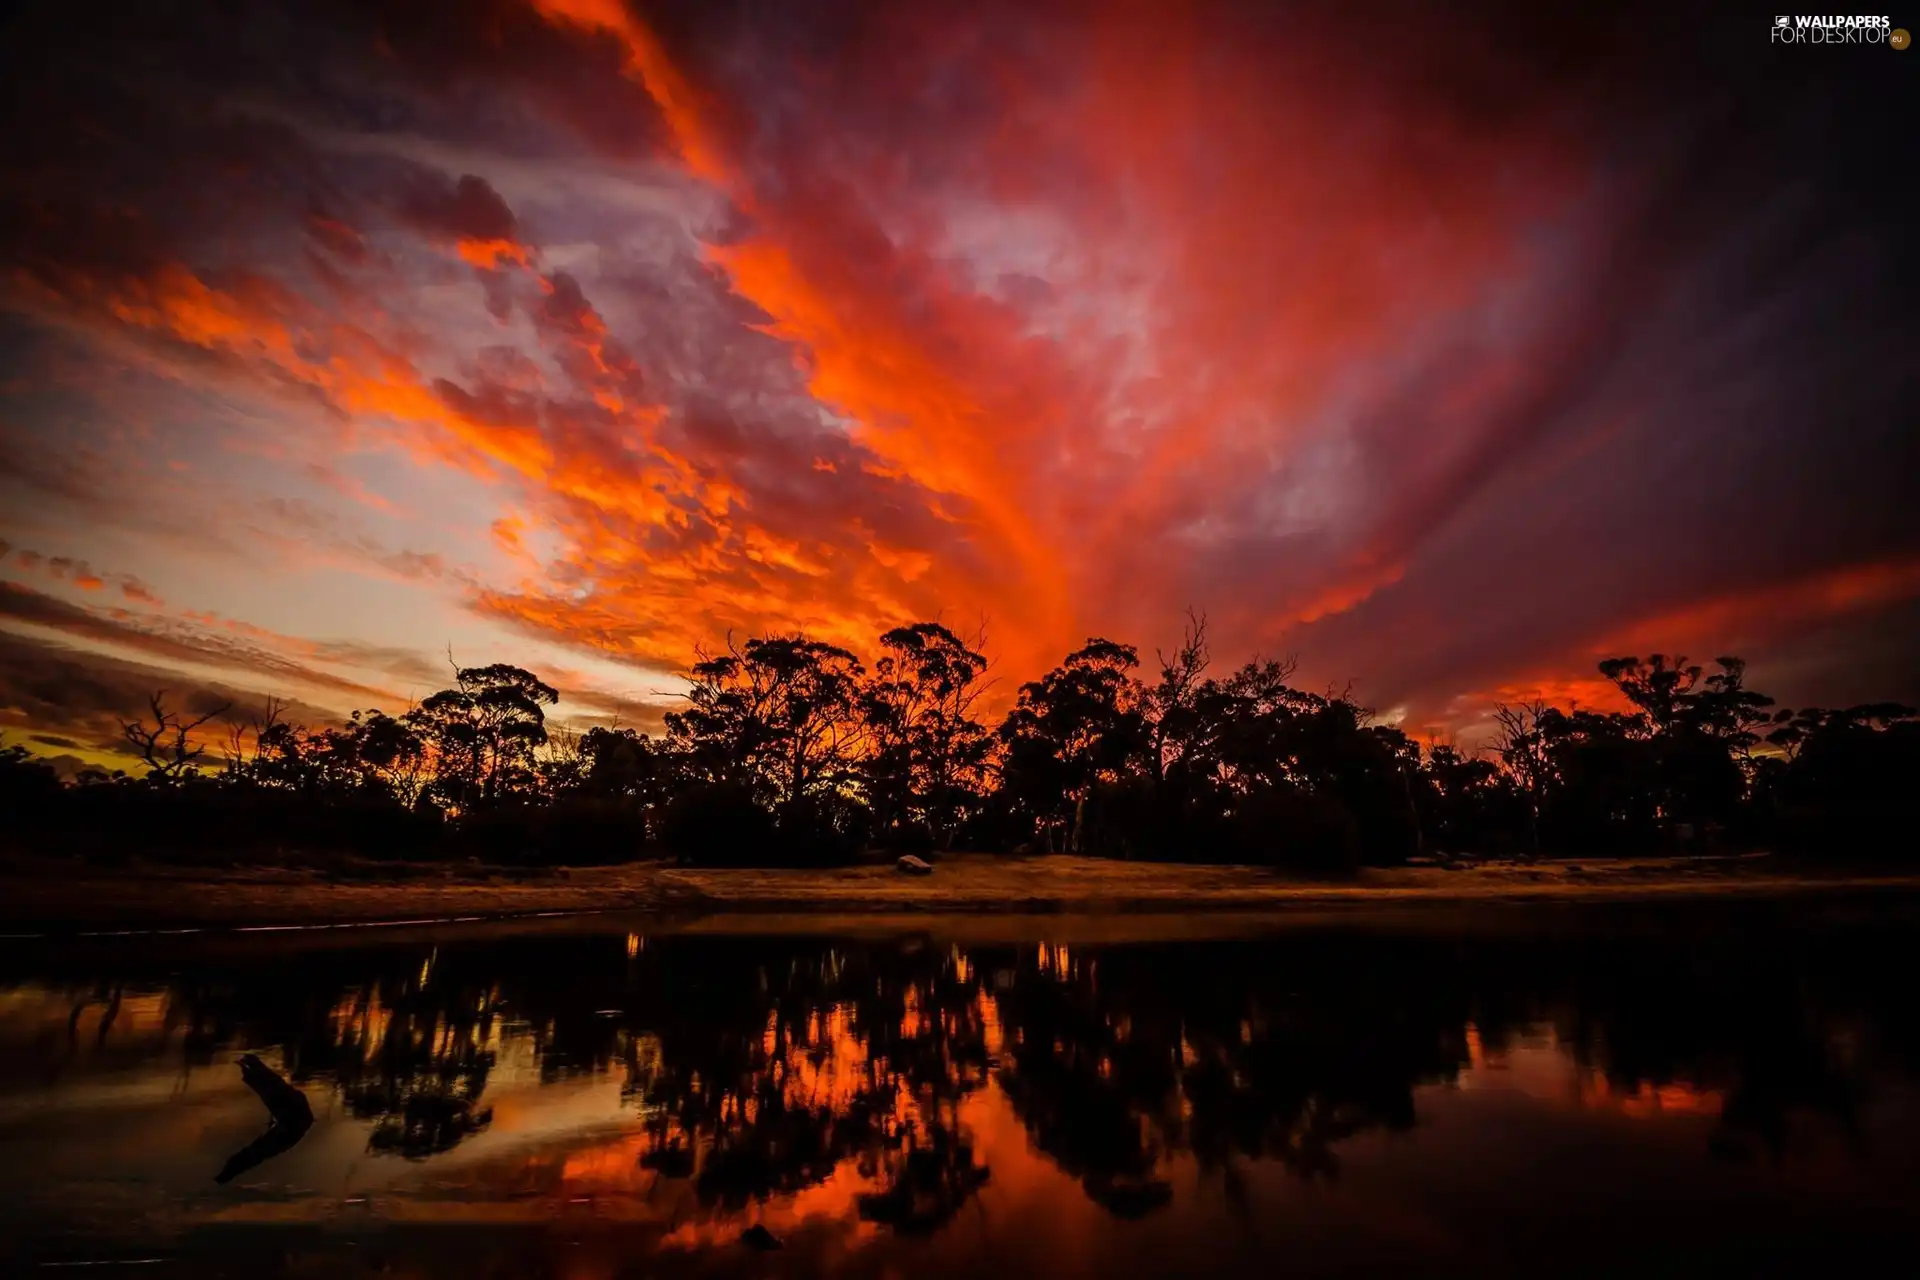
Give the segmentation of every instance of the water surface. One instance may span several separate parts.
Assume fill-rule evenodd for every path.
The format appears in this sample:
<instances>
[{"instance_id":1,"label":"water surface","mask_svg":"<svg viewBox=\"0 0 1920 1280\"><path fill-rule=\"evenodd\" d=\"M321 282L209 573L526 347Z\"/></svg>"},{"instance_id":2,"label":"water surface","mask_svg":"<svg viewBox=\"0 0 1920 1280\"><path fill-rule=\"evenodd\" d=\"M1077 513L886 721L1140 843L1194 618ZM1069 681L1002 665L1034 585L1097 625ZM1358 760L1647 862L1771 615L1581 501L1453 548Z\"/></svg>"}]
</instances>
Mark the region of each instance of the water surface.
<instances>
[{"instance_id":1,"label":"water surface","mask_svg":"<svg viewBox=\"0 0 1920 1280\"><path fill-rule=\"evenodd\" d=\"M135 1263L140 1274L637 1275L1153 1275L1300 1272L1688 1272L1708 1263L1799 1270L1910 1256L1920 1195L1919 1052L1909 930L1888 925L1794 926L1769 913L1615 912L1534 928L1319 923L1211 941L1084 945L1045 936L971 946L936 927L895 937L699 935L601 922L521 936L451 931L335 938L157 938L18 944L0 952L0 1222L20 1264ZM269 1114L237 1065L248 1053L304 1091L315 1120L221 1184L214 1177L267 1131ZM742 1241L757 1226L781 1247L767 1252Z\"/></svg>"}]
</instances>

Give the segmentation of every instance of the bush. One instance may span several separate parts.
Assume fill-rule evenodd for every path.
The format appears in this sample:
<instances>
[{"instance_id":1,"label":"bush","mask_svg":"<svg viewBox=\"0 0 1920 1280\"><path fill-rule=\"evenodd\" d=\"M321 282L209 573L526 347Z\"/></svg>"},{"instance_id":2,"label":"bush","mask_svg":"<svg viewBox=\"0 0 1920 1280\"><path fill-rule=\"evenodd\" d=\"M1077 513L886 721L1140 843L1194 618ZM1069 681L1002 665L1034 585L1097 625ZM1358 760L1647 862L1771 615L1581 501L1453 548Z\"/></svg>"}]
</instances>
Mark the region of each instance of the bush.
<instances>
[{"instance_id":1,"label":"bush","mask_svg":"<svg viewBox=\"0 0 1920 1280\"><path fill-rule=\"evenodd\" d=\"M1795 854L1855 862L1913 862L1911 781L1920 774L1920 722L1906 722L1881 731L1856 724L1823 729L1771 780L1778 848Z\"/></svg>"},{"instance_id":2,"label":"bush","mask_svg":"<svg viewBox=\"0 0 1920 1280\"><path fill-rule=\"evenodd\" d=\"M1225 797L1231 808L1224 814L1189 805L1185 812L1158 797L1147 779L1133 778L1096 787L1081 810L1081 852L1094 856L1130 859L1261 865L1314 875L1351 875L1375 849L1370 836L1381 845L1397 850L1398 824L1383 832L1371 830L1339 799L1294 787L1257 790L1247 796Z\"/></svg>"},{"instance_id":3,"label":"bush","mask_svg":"<svg viewBox=\"0 0 1920 1280\"><path fill-rule=\"evenodd\" d=\"M705 866L753 866L776 862L777 831L773 815L756 802L750 790L742 784L720 783L695 785L679 793L666 805L661 817L659 835L661 844L687 862Z\"/></svg>"},{"instance_id":4,"label":"bush","mask_svg":"<svg viewBox=\"0 0 1920 1280\"><path fill-rule=\"evenodd\" d=\"M778 848L775 852L780 865L805 866L841 865L855 860L867 846L871 828L871 812L865 805L842 796L806 797L789 803L780 810L777 821Z\"/></svg>"},{"instance_id":5,"label":"bush","mask_svg":"<svg viewBox=\"0 0 1920 1280\"><path fill-rule=\"evenodd\" d=\"M61 780L52 766L31 756L22 746L14 745L0 749L0 809L11 815L28 816L40 813L59 802L62 792Z\"/></svg>"},{"instance_id":6,"label":"bush","mask_svg":"<svg viewBox=\"0 0 1920 1280\"><path fill-rule=\"evenodd\" d=\"M1079 852L1091 856L1133 860L1157 860L1185 855L1203 861L1213 852L1204 823L1196 823L1172 831L1150 782L1143 778L1129 778L1095 786L1079 810Z\"/></svg>"},{"instance_id":7,"label":"bush","mask_svg":"<svg viewBox=\"0 0 1920 1280\"><path fill-rule=\"evenodd\" d=\"M854 861L867 846L871 830L871 811L864 805L840 795L801 798L772 811L758 803L747 788L738 784L700 784L676 796L662 813L659 836L662 844L685 861L700 866L730 867L831 866Z\"/></svg>"},{"instance_id":8,"label":"bush","mask_svg":"<svg viewBox=\"0 0 1920 1280\"><path fill-rule=\"evenodd\" d=\"M1295 788L1277 788L1256 792L1240 799L1225 825L1223 846L1234 855L1231 860L1315 875L1352 875L1361 865L1361 830L1353 814L1338 801Z\"/></svg>"},{"instance_id":9,"label":"bush","mask_svg":"<svg viewBox=\"0 0 1920 1280\"><path fill-rule=\"evenodd\" d=\"M373 858L415 859L439 855L444 826L437 812L407 809L386 795L310 795L274 788L235 786L215 779L191 777L169 784L122 778L66 788L21 814L20 826L34 831L40 849L89 857L138 857L185 865L236 865L283 852L330 853L349 851Z\"/></svg>"},{"instance_id":10,"label":"bush","mask_svg":"<svg viewBox=\"0 0 1920 1280\"><path fill-rule=\"evenodd\" d=\"M643 855L647 837L646 815L637 805L617 800L570 797L545 805L515 804L475 810L461 816L449 829L450 845L462 856L502 865L607 865L633 861Z\"/></svg>"}]
</instances>

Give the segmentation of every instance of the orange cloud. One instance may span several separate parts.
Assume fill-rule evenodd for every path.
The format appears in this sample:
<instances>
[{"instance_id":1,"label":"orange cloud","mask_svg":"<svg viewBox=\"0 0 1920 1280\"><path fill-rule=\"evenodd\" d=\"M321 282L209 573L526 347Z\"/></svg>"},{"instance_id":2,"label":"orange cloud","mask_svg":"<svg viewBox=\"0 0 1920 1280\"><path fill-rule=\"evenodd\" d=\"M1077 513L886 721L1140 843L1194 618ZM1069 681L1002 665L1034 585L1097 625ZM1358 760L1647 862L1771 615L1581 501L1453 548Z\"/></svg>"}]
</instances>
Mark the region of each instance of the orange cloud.
<instances>
[{"instance_id":1,"label":"orange cloud","mask_svg":"<svg viewBox=\"0 0 1920 1280\"><path fill-rule=\"evenodd\" d=\"M530 264L525 247L506 239L486 239L464 238L456 243L456 252L461 259L482 270L497 270L509 265L527 268Z\"/></svg>"},{"instance_id":2,"label":"orange cloud","mask_svg":"<svg viewBox=\"0 0 1920 1280\"><path fill-rule=\"evenodd\" d=\"M519 547L526 532L539 528L560 543L563 581L529 579L514 590L480 590L472 601L481 612L628 657L679 665L726 630L804 629L863 648L881 630L938 608L930 592L903 598L900 588L922 575L931 556L909 548L882 558L866 553L872 537L849 511L843 529L779 529L753 524L750 491L726 474L722 460L685 457L661 438L662 410L647 401L636 370L595 309L566 277L543 280L534 308L545 345L568 373L574 400L532 396L482 380L473 391L446 378L430 382L390 343L356 324L329 318L273 282L247 276L219 285L177 264L116 284L66 282L69 305L97 307L119 323L226 359L234 371L264 385L310 392L344 416L350 439L390 440L421 459L512 482L523 508L508 508L496 524ZM823 590L797 588L798 583L832 578ZM592 599L580 597L574 583L595 585Z\"/></svg>"}]
</instances>

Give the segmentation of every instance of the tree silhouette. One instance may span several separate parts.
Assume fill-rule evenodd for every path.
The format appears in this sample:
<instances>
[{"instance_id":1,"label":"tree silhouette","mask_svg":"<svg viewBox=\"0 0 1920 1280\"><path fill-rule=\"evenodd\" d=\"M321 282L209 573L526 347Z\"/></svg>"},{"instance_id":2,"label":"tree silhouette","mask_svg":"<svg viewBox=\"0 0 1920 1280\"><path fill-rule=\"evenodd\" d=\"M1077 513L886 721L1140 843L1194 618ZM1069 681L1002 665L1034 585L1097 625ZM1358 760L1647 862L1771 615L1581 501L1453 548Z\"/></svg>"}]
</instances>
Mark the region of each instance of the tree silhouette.
<instances>
[{"instance_id":1,"label":"tree silhouette","mask_svg":"<svg viewBox=\"0 0 1920 1280\"><path fill-rule=\"evenodd\" d=\"M1886 861L1910 844L1881 837L1908 824L1900 799L1914 768L1915 713L1895 704L1777 712L1734 655L1706 667L1661 653L1607 658L1598 665L1633 710L1624 713L1530 702L1492 707L1493 736L1478 756L1451 744L1425 747L1342 691L1295 688L1293 659L1255 661L1215 676L1205 614L1189 612L1177 646L1157 653L1157 678L1143 683L1133 647L1096 637L1019 692L997 727L977 718L990 664L979 645L932 621L890 629L877 638L871 671L850 650L800 635L750 639L694 664L684 706L665 715L665 734L546 724L557 692L530 671L504 664L456 669L454 683L398 716L371 709L318 728L289 722L279 701L232 730L223 772L200 768L206 745L192 737L222 709L189 719L155 693L147 716L122 726L148 770L140 780L91 772L64 786L16 749L4 758L5 785L25 796L22 830L48 849L127 852L126 832L171 856L246 857L266 849L586 864L668 854L706 863L824 865L887 849L1080 852L1097 856L1255 863L1322 875L1399 862L1431 849L1450 855L1570 853L1594 856L1731 846Z\"/></svg>"},{"instance_id":2,"label":"tree silhouette","mask_svg":"<svg viewBox=\"0 0 1920 1280\"><path fill-rule=\"evenodd\" d=\"M851 652L836 646L798 636L753 639L694 665L687 709L667 715L669 743L685 757L693 774L709 782L740 782L774 808L841 785L850 775L865 736L856 713L862 666Z\"/></svg>"},{"instance_id":3,"label":"tree silhouette","mask_svg":"<svg viewBox=\"0 0 1920 1280\"><path fill-rule=\"evenodd\" d=\"M1080 811L1095 784L1125 771L1145 740L1145 721L1140 709L1140 690L1130 674L1139 664L1134 648L1092 637L1057 668L1020 689L1017 704L999 730L1007 752L1002 779L1010 802L1031 816L1043 839L1052 847L1079 849Z\"/></svg>"},{"instance_id":4,"label":"tree silhouette","mask_svg":"<svg viewBox=\"0 0 1920 1280\"><path fill-rule=\"evenodd\" d=\"M1494 747L1509 776L1514 779L1526 802L1525 848L1528 853L1540 853L1540 816L1553 777L1552 768L1540 722L1547 708L1543 702L1534 700L1518 704L1497 703L1493 712L1496 729Z\"/></svg>"},{"instance_id":5,"label":"tree silhouette","mask_svg":"<svg viewBox=\"0 0 1920 1280\"><path fill-rule=\"evenodd\" d=\"M1920 710L1899 704L1875 702L1841 710L1806 709L1779 713L1766 741L1782 753L1756 768L1755 789L1761 806L1786 847L1805 852L1836 854L1867 861L1889 856L1912 825L1908 789L1920 771Z\"/></svg>"},{"instance_id":6,"label":"tree silhouette","mask_svg":"<svg viewBox=\"0 0 1920 1280\"><path fill-rule=\"evenodd\" d=\"M404 717L436 755L435 787L443 803L457 809L496 800L503 792L525 788L532 778L533 751L547 741L543 707L555 704L558 693L525 669L505 664L456 669L456 687L430 695Z\"/></svg>"},{"instance_id":7,"label":"tree silhouette","mask_svg":"<svg viewBox=\"0 0 1920 1280\"><path fill-rule=\"evenodd\" d=\"M1669 659L1667 655L1655 652L1645 661L1633 656L1604 659L1599 665L1600 673L1614 683L1627 698L1647 716L1655 732L1669 732L1684 720L1692 698L1692 692L1701 679L1702 667L1688 664L1684 657Z\"/></svg>"},{"instance_id":8,"label":"tree silhouette","mask_svg":"<svg viewBox=\"0 0 1920 1280\"><path fill-rule=\"evenodd\" d=\"M144 718L121 722L122 734L149 770L148 779L163 783L175 782L196 769L207 748L206 742L195 744L190 736L203 726L225 714L231 704L223 703L190 720L165 706L166 690L159 690L151 695L148 702L151 724Z\"/></svg>"},{"instance_id":9,"label":"tree silhouette","mask_svg":"<svg viewBox=\"0 0 1920 1280\"><path fill-rule=\"evenodd\" d=\"M950 848L975 799L984 792L992 736L972 715L989 664L987 658L939 623L921 623L888 631L878 639L882 654L862 692L861 712L869 731L868 749L861 772L868 800L875 812L875 828L898 843Z\"/></svg>"}]
</instances>

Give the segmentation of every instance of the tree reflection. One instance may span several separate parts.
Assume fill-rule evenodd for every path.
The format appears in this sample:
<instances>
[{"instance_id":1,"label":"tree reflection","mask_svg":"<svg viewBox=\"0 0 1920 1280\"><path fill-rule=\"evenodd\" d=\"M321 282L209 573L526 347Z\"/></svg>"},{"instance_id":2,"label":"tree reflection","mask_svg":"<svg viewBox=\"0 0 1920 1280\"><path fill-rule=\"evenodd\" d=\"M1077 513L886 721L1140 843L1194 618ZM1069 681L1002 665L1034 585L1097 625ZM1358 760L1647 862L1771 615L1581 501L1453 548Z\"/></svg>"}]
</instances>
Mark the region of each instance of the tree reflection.
<instances>
[{"instance_id":1,"label":"tree reflection","mask_svg":"<svg viewBox=\"0 0 1920 1280\"><path fill-rule=\"evenodd\" d=\"M1524 975L1513 975L1505 985L1509 993L1524 993L1514 1021L1545 1020L1579 1063L1599 1073L1618 1091L1677 1089L1721 1099L1709 1147L1717 1157L1746 1164L1784 1159L1796 1121L1814 1120L1849 1147L1861 1144L1857 1113L1875 1066L1861 1056L1877 1037L1906 1035L1897 967L1871 937L1851 944L1790 934L1755 940L1712 934L1683 941L1664 936L1625 941L1604 939L1541 953ZM1901 1060L1897 1041L1890 1067L1911 1074L1913 1058Z\"/></svg>"},{"instance_id":2,"label":"tree reflection","mask_svg":"<svg viewBox=\"0 0 1920 1280\"><path fill-rule=\"evenodd\" d=\"M867 952L731 949L699 957L697 996L659 974L644 986L645 1002L628 1020L649 1029L629 1057L628 1088L643 1111L650 1143L643 1161L666 1176L692 1178L701 1203L731 1209L816 1184L853 1159L864 1177L886 1177L889 1187L862 1210L903 1225L949 1215L985 1179L955 1121L958 1101L983 1081L986 1055L974 987L960 976L961 958ZM649 954L671 970L679 957L664 947Z\"/></svg>"},{"instance_id":3,"label":"tree reflection","mask_svg":"<svg viewBox=\"0 0 1920 1280\"><path fill-rule=\"evenodd\" d=\"M1621 1099L1671 1090L1718 1106L1708 1144L1720 1158L1755 1161L1790 1159L1796 1127L1813 1121L1855 1143L1858 1112L1877 1075L1914 1070L1898 972L1872 939L1789 941L1738 934L1466 939L1323 931L1243 943L962 949L916 942L864 946L788 940L557 937L252 956L243 962L127 964L113 974L50 972L82 1010L119 991L167 991L167 1024L190 1067L237 1049L278 1046L295 1086L329 1089L367 1129L369 1150L419 1160L452 1150L490 1124L489 1088L508 1052L534 1064L539 1081L614 1073L638 1118L632 1168L685 1187L701 1207L728 1214L847 1176L850 1213L900 1233L933 1233L963 1210L992 1176L971 1121L973 1100L1005 1100L1033 1146L1115 1217L1140 1218L1168 1203L1186 1165L1236 1199L1249 1161L1271 1162L1306 1180L1338 1177L1343 1146L1360 1134L1415 1127L1417 1092L1549 1028L1559 1052Z\"/></svg>"},{"instance_id":4,"label":"tree reflection","mask_svg":"<svg viewBox=\"0 0 1920 1280\"><path fill-rule=\"evenodd\" d=\"M420 1159L446 1151L490 1124L492 1112L480 1104L497 1053L493 1047L497 1009L485 992L464 1000L467 992L432 990L424 980L410 986L364 989L346 998L335 1010L336 1039L329 1048L329 1066L342 1099L354 1117L373 1121L368 1150Z\"/></svg>"},{"instance_id":5,"label":"tree reflection","mask_svg":"<svg viewBox=\"0 0 1920 1280\"><path fill-rule=\"evenodd\" d=\"M1192 1155L1202 1170L1229 1173L1235 1158L1273 1159L1301 1177L1332 1177L1338 1169L1334 1146L1366 1129L1411 1127L1415 1085L1450 1078L1464 1062L1464 1006L1381 957L1320 968L1328 957L1304 954L1291 964L1282 948L1121 948L1097 957L1060 959L1058 950L1035 951L999 1004L1012 1048L1002 1082L1038 1147L1080 1180L1090 1196L1121 1216L1140 1216L1166 1202L1171 1191L1161 1173L1174 1155Z\"/></svg>"}]
</instances>

